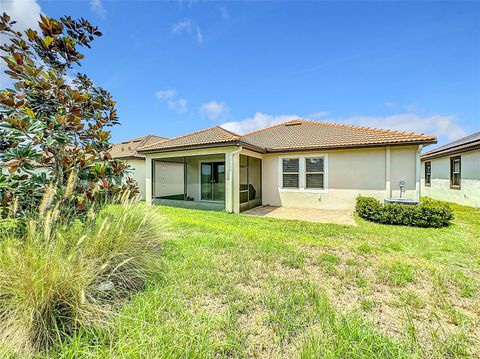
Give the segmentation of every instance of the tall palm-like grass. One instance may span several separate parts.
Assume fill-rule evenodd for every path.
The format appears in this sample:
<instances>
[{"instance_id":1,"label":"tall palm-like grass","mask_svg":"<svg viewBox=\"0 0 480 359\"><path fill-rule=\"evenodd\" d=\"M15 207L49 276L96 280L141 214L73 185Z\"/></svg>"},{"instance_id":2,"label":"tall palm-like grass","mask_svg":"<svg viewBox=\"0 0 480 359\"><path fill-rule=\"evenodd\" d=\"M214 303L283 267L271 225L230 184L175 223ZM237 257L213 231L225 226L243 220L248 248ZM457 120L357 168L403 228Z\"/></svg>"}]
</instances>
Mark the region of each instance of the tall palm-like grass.
<instances>
[{"instance_id":1,"label":"tall palm-like grass","mask_svg":"<svg viewBox=\"0 0 480 359\"><path fill-rule=\"evenodd\" d=\"M162 237L165 233L165 221L152 206L123 200L121 205L109 205L96 213L92 213L83 221L67 218L58 204L53 203L53 198L47 190L37 214L25 222L21 230L0 232L0 342L6 347L15 349L22 353L30 353L47 350L57 340L81 327L86 328L107 323L119 299L124 298L133 291L140 289L156 270Z\"/></svg>"}]
</instances>

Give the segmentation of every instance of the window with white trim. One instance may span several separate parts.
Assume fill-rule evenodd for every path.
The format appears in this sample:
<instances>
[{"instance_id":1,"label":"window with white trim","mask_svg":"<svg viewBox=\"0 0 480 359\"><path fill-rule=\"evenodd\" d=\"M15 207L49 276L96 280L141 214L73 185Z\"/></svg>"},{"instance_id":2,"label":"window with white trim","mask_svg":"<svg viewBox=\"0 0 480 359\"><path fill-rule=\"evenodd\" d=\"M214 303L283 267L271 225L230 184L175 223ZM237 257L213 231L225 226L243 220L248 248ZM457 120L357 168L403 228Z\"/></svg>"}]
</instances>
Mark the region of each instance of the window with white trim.
<instances>
[{"instance_id":1,"label":"window with white trim","mask_svg":"<svg viewBox=\"0 0 480 359\"><path fill-rule=\"evenodd\" d=\"M282 188L299 188L299 172L300 174L299 167L299 158L282 158Z\"/></svg>"},{"instance_id":2,"label":"window with white trim","mask_svg":"<svg viewBox=\"0 0 480 359\"><path fill-rule=\"evenodd\" d=\"M306 157L305 160L305 189L324 189L324 157Z\"/></svg>"},{"instance_id":3,"label":"window with white trim","mask_svg":"<svg viewBox=\"0 0 480 359\"><path fill-rule=\"evenodd\" d=\"M327 193L328 189L328 154L310 153L309 154L285 155L278 158L278 187L280 191L307 192Z\"/></svg>"},{"instance_id":4,"label":"window with white trim","mask_svg":"<svg viewBox=\"0 0 480 359\"><path fill-rule=\"evenodd\" d=\"M461 185L461 158L460 156L450 157L450 188L456 189L460 189Z\"/></svg>"}]
</instances>

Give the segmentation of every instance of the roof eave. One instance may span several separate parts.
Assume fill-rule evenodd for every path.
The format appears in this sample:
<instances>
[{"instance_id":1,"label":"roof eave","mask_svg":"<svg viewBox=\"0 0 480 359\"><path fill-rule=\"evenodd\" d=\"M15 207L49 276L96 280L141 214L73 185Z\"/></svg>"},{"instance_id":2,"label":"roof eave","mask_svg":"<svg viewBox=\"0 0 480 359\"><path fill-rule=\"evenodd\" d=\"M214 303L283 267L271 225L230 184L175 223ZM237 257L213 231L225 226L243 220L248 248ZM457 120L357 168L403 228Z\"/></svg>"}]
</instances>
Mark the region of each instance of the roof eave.
<instances>
[{"instance_id":1,"label":"roof eave","mask_svg":"<svg viewBox=\"0 0 480 359\"><path fill-rule=\"evenodd\" d=\"M125 156L111 157L115 160L120 160L137 159L145 159L145 157L140 155L127 155L129 156Z\"/></svg>"},{"instance_id":2,"label":"roof eave","mask_svg":"<svg viewBox=\"0 0 480 359\"><path fill-rule=\"evenodd\" d=\"M328 146L320 146L297 148L293 148L275 149L267 148L266 151L268 153L293 152L305 151L326 150L340 150L345 149L368 148L374 148L392 146L403 146L401 147L416 145L427 145L437 143L437 140L417 140L419 141L401 142L391 142L372 144L360 144L350 145Z\"/></svg>"},{"instance_id":3,"label":"roof eave","mask_svg":"<svg viewBox=\"0 0 480 359\"><path fill-rule=\"evenodd\" d=\"M167 148L153 149L146 149L142 150L142 149L137 150L137 152L144 154L158 153L169 152L174 152L187 150L198 149L213 148L227 146L233 146L238 145L238 141L224 141L220 142L206 144L203 144L183 146L171 147Z\"/></svg>"},{"instance_id":4,"label":"roof eave","mask_svg":"<svg viewBox=\"0 0 480 359\"><path fill-rule=\"evenodd\" d=\"M475 150L480 149L480 141L476 141L478 142L467 144L461 145L439 151L435 151L435 152L430 151L426 153L421 156L421 160L427 160L432 159L454 155Z\"/></svg>"}]
</instances>

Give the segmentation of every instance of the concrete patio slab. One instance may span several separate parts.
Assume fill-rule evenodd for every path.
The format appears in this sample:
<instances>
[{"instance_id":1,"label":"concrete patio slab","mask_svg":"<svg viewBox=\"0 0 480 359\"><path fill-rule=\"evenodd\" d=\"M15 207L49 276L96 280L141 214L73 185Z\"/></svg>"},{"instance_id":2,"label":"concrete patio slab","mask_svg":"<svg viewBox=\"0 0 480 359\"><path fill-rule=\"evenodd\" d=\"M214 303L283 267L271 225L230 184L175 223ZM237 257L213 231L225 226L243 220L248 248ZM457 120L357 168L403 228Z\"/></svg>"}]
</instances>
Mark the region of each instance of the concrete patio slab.
<instances>
[{"instance_id":1,"label":"concrete patio slab","mask_svg":"<svg viewBox=\"0 0 480 359\"><path fill-rule=\"evenodd\" d=\"M331 210L307 208L292 208L268 206L261 206L242 212L242 214L252 216L267 217L272 218L292 220L298 220L319 223L327 223L345 225L356 225L353 215L353 211L349 210Z\"/></svg>"}]
</instances>

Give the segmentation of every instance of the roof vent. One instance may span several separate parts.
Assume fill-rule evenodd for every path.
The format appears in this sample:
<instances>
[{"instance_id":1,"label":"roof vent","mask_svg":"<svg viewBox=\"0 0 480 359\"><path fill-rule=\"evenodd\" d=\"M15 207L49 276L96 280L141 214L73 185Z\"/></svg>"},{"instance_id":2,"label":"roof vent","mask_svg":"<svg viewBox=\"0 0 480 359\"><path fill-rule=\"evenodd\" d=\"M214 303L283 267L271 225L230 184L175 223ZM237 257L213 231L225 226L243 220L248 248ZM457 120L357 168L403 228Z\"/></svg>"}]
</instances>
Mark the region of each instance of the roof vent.
<instances>
[{"instance_id":1,"label":"roof vent","mask_svg":"<svg viewBox=\"0 0 480 359\"><path fill-rule=\"evenodd\" d=\"M302 122L298 120L294 120L292 121L291 121L287 123L285 123L285 126L293 126L302 125Z\"/></svg>"}]
</instances>

